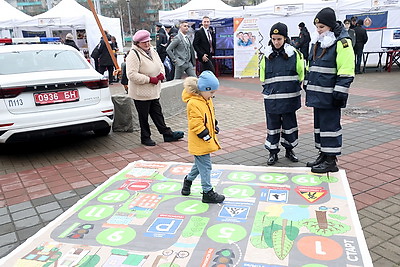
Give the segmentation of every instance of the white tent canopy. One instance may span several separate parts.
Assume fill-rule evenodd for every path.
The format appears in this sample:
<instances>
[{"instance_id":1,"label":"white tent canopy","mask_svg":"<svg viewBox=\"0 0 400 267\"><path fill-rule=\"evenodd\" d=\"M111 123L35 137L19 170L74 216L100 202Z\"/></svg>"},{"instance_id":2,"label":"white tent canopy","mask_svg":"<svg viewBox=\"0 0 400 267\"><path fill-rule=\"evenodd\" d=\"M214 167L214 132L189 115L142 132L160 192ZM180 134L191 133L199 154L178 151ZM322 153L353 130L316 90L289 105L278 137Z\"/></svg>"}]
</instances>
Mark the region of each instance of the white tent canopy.
<instances>
[{"instance_id":1,"label":"white tent canopy","mask_svg":"<svg viewBox=\"0 0 400 267\"><path fill-rule=\"evenodd\" d=\"M8 3L4 0L0 0L0 29L11 29L15 27L18 23L31 19L32 17L15 8Z\"/></svg>"},{"instance_id":2,"label":"white tent canopy","mask_svg":"<svg viewBox=\"0 0 400 267\"><path fill-rule=\"evenodd\" d=\"M293 0L268 0L255 6L245 6L245 17L259 17L259 28L262 33L269 35L270 27L275 23L280 22L285 23L288 27L289 36L298 36L299 32L298 24L303 21L310 32L314 31L313 21L316 15L322 8L327 7L336 8L336 0L323 1L321 0L307 0L303 1Z\"/></svg>"},{"instance_id":3,"label":"white tent canopy","mask_svg":"<svg viewBox=\"0 0 400 267\"><path fill-rule=\"evenodd\" d=\"M330 0L326 1L320 0L305 0L301 1L293 0L268 0L256 6L246 6L244 12L244 16L248 18L255 17L259 18L258 23L260 32L265 38L266 43L269 39L269 30L272 25L277 22L285 23L288 26L289 36L298 36L299 33L298 24L303 21L311 34L315 29L313 22L316 14L324 7L332 7L336 12L337 20L343 21L348 15L388 11L387 24L387 28L391 28L400 27L400 1L376 1L354 0ZM381 51L381 45L382 31L378 30L376 31L367 31L369 39L363 51ZM369 61L376 62L375 55L372 55L372 61L369 57Z\"/></svg>"},{"instance_id":4,"label":"white tent canopy","mask_svg":"<svg viewBox=\"0 0 400 267\"><path fill-rule=\"evenodd\" d=\"M94 17L91 11L79 4L74 0L62 0L61 2L51 9L46 12L30 18L30 19L18 24L17 31L20 37L22 37L22 30L35 31L47 31L47 36L51 37L51 31L59 29L65 30L70 29L85 29L89 49L91 52L99 42L101 34ZM115 36L118 43L122 45L121 27L119 18L110 18L99 15L98 16L104 30L108 30L111 35Z\"/></svg>"},{"instance_id":5,"label":"white tent canopy","mask_svg":"<svg viewBox=\"0 0 400 267\"><path fill-rule=\"evenodd\" d=\"M181 20L190 19L202 19L203 16L208 16L212 19L230 18L235 17L239 17L243 16L243 7L233 7L226 4L220 0L192 0L183 6L174 10L168 11L159 11L159 21L163 23L167 23L174 22Z\"/></svg>"},{"instance_id":6,"label":"white tent canopy","mask_svg":"<svg viewBox=\"0 0 400 267\"><path fill-rule=\"evenodd\" d=\"M303 1L293 0L284 0L286 1L278 0L268 0L255 6L244 6L244 12L245 16L261 16L268 15L285 16L297 14L306 14L311 13L315 15L318 11L325 7L330 7L335 8L337 1L335 0L321 1L323 0L307 0Z\"/></svg>"}]
</instances>

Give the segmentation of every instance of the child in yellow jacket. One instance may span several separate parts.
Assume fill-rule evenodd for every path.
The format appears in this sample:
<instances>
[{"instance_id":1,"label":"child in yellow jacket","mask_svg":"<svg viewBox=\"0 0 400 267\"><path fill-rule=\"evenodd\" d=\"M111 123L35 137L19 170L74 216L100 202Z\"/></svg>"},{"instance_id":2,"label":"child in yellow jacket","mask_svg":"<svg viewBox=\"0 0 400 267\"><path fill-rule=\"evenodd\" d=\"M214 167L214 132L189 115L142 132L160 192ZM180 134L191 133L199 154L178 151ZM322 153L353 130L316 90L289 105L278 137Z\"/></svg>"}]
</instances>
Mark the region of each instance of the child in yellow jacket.
<instances>
[{"instance_id":1,"label":"child in yellow jacket","mask_svg":"<svg viewBox=\"0 0 400 267\"><path fill-rule=\"evenodd\" d=\"M219 86L219 81L211 71L203 71L199 78L193 77L189 77L185 79L184 85L184 89L182 93L182 99L187 105L188 131L188 149L190 154L194 155L194 164L189 174L185 177L181 194L184 195L189 195L191 186L194 179L200 174L201 178L201 185L203 190L202 203L222 203L226 197L213 191L210 179L212 166L210 153L217 151L221 148L217 138L217 135L219 131L215 117L214 108L212 98Z\"/></svg>"}]
</instances>

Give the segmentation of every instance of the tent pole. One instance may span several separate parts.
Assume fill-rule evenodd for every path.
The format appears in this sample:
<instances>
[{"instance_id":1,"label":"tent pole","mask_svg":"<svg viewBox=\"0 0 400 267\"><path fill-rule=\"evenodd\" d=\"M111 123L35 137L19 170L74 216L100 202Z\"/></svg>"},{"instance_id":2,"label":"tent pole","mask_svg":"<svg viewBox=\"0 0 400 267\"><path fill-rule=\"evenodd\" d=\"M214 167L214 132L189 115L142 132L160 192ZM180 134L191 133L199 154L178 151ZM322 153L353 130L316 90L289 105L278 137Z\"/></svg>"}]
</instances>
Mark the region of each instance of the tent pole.
<instances>
[{"instance_id":1,"label":"tent pole","mask_svg":"<svg viewBox=\"0 0 400 267\"><path fill-rule=\"evenodd\" d=\"M115 57L104 31L104 30L98 17L93 4L92 0L87 0L90 8L93 14L103 38L105 44L112 60L115 67L118 72L120 69L116 58Z\"/></svg>"}]
</instances>

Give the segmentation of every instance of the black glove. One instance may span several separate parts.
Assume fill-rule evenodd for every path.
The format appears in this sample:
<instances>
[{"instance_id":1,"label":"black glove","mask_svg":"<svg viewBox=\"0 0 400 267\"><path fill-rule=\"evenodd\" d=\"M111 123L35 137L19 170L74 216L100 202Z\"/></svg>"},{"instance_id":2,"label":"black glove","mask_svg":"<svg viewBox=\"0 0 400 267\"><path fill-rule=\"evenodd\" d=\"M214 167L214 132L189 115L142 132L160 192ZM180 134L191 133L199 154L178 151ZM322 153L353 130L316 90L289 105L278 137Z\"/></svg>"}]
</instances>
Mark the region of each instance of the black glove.
<instances>
[{"instance_id":1,"label":"black glove","mask_svg":"<svg viewBox=\"0 0 400 267\"><path fill-rule=\"evenodd\" d=\"M333 106L339 108L344 108L346 107L346 103L347 101L343 99L335 99L334 97L333 102Z\"/></svg>"},{"instance_id":2,"label":"black glove","mask_svg":"<svg viewBox=\"0 0 400 267\"><path fill-rule=\"evenodd\" d=\"M220 130L218 126L215 126L215 133L218 134L219 134Z\"/></svg>"}]
</instances>

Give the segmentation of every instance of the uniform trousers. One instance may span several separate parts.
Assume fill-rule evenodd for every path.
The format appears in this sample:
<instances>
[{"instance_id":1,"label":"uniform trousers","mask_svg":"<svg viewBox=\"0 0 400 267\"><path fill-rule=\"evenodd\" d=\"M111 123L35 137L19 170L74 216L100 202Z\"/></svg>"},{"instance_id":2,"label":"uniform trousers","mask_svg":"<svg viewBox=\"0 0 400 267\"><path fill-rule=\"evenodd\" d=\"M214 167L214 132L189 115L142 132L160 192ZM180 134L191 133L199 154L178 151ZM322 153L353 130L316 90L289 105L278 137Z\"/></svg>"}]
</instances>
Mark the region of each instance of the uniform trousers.
<instances>
[{"instance_id":1,"label":"uniform trousers","mask_svg":"<svg viewBox=\"0 0 400 267\"><path fill-rule=\"evenodd\" d=\"M267 137L265 143L265 148L269 150L270 152L275 154L280 151L279 146L279 142L282 136L281 145L287 149L292 149L297 146L298 142L298 128L296 114L295 112L286 113L282 114L273 114L266 112L267 128Z\"/></svg>"},{"instance_id":2,"label":"uniform trousers","mask_svg":"<svg viewBox=\"0 0 400 267\"><path fill-rule=\"evenodd\" d=\"M327 109L314 108L314 133L315 147L323 153L327 155L341 155L342 139L342 129L340 121L341 117L341 108Z\"/></svg>"},{"instance_id":3,"label":"uniform trousers","mask_svg":"<svg viewBox=\"0 0 400 267\"><path fill-rule=\"evenodd\" d=\"M160 134L172 134L171 128L166 126L161 106L158 99L151 100L134 100L134 102L138 115L141 133L141 141L150 139L151 133L148 118L150 114L150 116Z\"/></svg>"}]
</instances>

